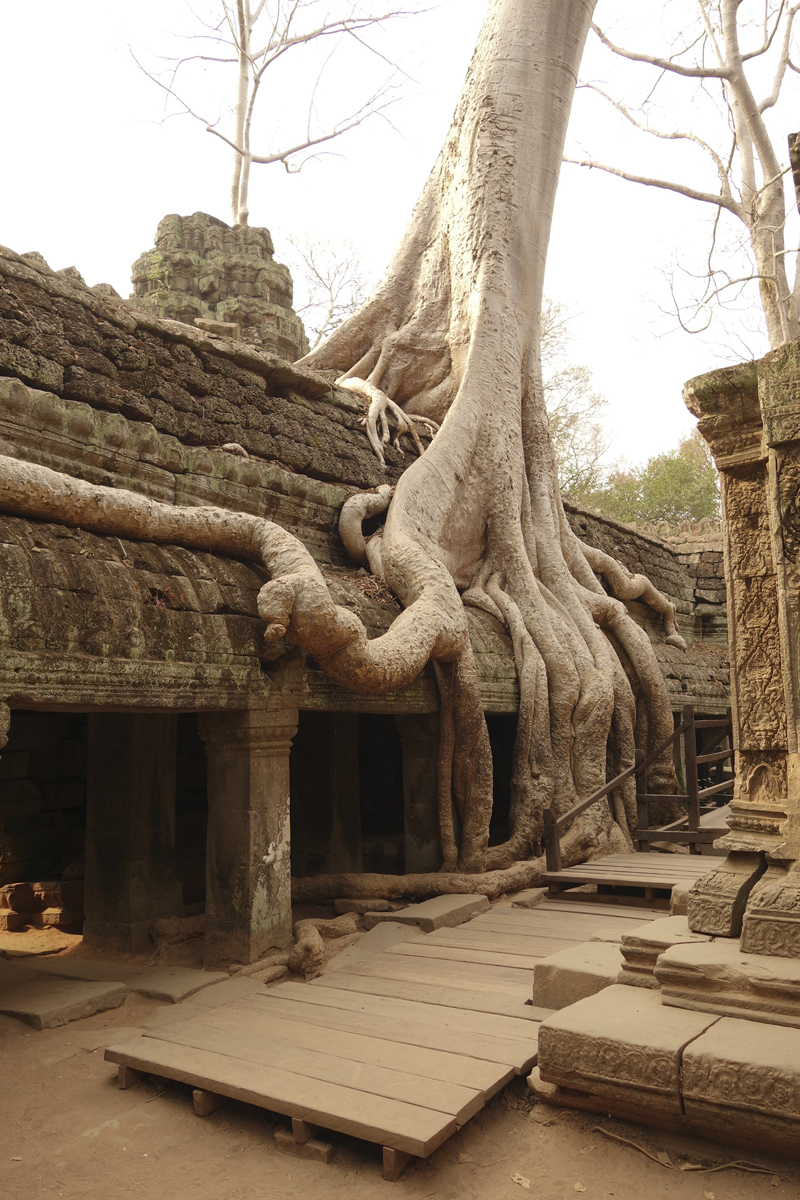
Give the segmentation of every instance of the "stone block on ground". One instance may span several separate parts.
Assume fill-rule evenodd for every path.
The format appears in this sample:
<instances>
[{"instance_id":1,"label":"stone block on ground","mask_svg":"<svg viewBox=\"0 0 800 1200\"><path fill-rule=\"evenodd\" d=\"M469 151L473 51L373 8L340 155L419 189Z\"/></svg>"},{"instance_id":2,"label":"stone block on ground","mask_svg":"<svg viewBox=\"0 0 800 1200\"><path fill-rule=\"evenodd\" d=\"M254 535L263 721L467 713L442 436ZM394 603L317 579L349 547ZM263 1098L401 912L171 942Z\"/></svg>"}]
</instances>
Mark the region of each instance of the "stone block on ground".
<instances>
[{"instance_id":1,"label":"stone block on ground","mask_svg":"<svg viewBox=\"0 0 800 1200\"><path fill-rule=\"evenodd\" d=\"M63 1025L122 1005L126 997L126 988L122 982L88 982L41 977L4 990L0 998L0 1013L14 1017L39 1030Z\"/></svg>"},{"instance_id":2,"label":"stone block on ground","mask_svg":"<svg viewBox=\"0 0 800 1200\"><path fill-rule=\"evenodd\" d=\"M595 994L616 982L621 963L619 946L615 943L597 942L592 941L569 947L553 954L537 963L534 968L533 1001L534 1006L559 1010Z\"/></svg>"},{"instance_id":3,"label":"stone block on ground","mask_svg":"<svg viewBox=\"0 0 800 1200\"><path fill-rule=\"evenodd\" d=\"M131 981L130 989L147 998L176 1003L214 984L231 980L228 972L205 971L191 968L177 967L163 967L148 971Z\"/></svg>"},{"instance_id":4,"label":"stone block on ground","mask_svg":"<svg viewBox=\"0 0 800 1200\"><path fill-rule=\"evenodd\" d=\"M431 932L440 928L451 928L459 925L479 914L489 911L491 906L486 896L470 894L472 895L446 895L436 897L418 904L410 905L393 913L381 912L368 913L365 917L365 928L370 929L384 920L388 920L415 925L424 932Z\"/></svg>"},{"instance_id":5,"label":"stone block on ground","mask_svg":"<svg viewBox=\"0 0 800 1200\"><path fill-rule=\"evenodd\" d=\"M96 960L77 956L44 958L37 966L46 975L69 979L96 982L103 982L119 980L127 983L149 973L151 968L101 959Z\"/></svg>"},{"instance_id":6,"label":"stone block on ground","mask_svg":"<svg viewBox=\"0 0 800 1200\"><path fill-rule=\"evenodd\" d=\"M233 978L225 978L220 982L216 982L191 995L193 1004L203 1008L217 1007L228 1002L242 999L255 993L264 993L264 986L256 980L246 975Z\"/></svg>"},{"instance_id":7,"label":"stone block on ground","mask_svg":"<svg viewBox=\"0 0 800 1200\"><path fill-rule=\"evenodd\" d=\"M332 1161L334 1154L334 1148L331 1144L314 1138L302 1143L296 1141L291 1131L279 1129L274 1134L276 1147L281 1151L292 1155L296 1157L321 1162L327 1164Z\"/></svg>"},{"instance_id":8,"label":"stone block on ground","mask_svg":"<svg viewBox=\"0 0 800 1200\"><path fill-rule=\"evenodd\" d=\"M548 893L548 889L544 888L529 888L521 891L515 894L512 901L512 908L534 908L544 901Z\"/></svg>"},{"instance_id":9,"label":"stone block on ground","mask_svg":"<svg viewBox=\"0 0 800 1200\"><path fill-rule=\"evenodd\" d=\"M655 971L665 1005L727 1016L800 1028L800 960L747 953L740 949L738 939L717 939L712 942L675 945L659 957Z\"/></svg>"},{"instance_id":10,"label":"stone block on ground","mask_svg":"<svg viewBox=\"0 0 800 1200\"><path fill-rule=\"evenodd\" d=\"M417 925L404 925L389 920L375 926L367 933L359 937L358 941L343 950L325 964L324 971L337 970L365 956L383 953L395 945L413 939L423 937Z\"/></svg>"},{"instance_id":11,"label":"stone block on ground","mask_svg":"<svg viewBox=\"0 0 800 1200\"><path fill-rule=\"evenodd\" d=\"M698 942L709 943L712 939L710 935L690 931L687 916L676 915L656 920L626 932L621 938L622 967L618 979L620 983L654 988L659 986L654 974L657 958L673 945Z\"/></svg>"},{"instance_id":12,"label":"stone block on ground","mask_svg":"<svg viewBox=\"0 0 800 1200\"><path fill-rule=\"evenodd\" d=\"M683 1054L682 1075L682 1092L687 1120L712 1136L763 1151L800 1157L800 1030L722 1017L688 1046Z\"/></svg>"},{"instance_id":13,"label":"stone block on ground","mask_svg":"<svg viewBox=\"0 0 800 1200\"><path fill-rule=\"evenodd\" d=\"M678 1118L681 1113L680 1076L681 1056L685 1046L706 1030L716 1018L710 1015L663 1007L658 992L615 985L548 1017L538 1028L538 1068L543 1081L563 1088L610 1100L630 1111L642 1109L652 1114Z\"/></svg>"},{"instance_id":14,"label":"stone block on ground","mask_svg":"<svg viewBox=\"0 0 800 1200\"><path fill-rule=\"evenodd\" d=\"M689 885L685 884L677 884L672 887L670 902L670 916L686 916L688 913L688 903Z\"/></svg>"}]
</instances>

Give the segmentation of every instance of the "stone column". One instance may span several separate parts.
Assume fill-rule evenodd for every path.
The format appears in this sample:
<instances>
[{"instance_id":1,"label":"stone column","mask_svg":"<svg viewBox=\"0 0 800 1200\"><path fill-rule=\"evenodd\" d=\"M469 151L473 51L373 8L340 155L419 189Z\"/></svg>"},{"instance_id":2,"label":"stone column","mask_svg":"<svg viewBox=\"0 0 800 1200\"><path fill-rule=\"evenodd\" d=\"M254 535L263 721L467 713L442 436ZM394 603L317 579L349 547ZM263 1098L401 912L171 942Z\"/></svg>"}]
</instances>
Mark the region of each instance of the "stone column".
<instances>
[{"instance_id":1,"label":"stone column","mask_svg":"<svg viewBox=\"0 0 800 1200\"><path fill-rule=\"evenodd\" d=\"M266 709L206 714L199 717L198 728L206 746L208 770L208 818L206 888L205 963L207 969L256 961L268 948L288 946L292 936L289 796L290 792L289 753L297 727L297 709L270 707Z\"/></svg>"},{"instance_id":2,"label":"stone column","mask_svg":"<svg viewBox=\"0 0 800 1200\"><path fill-rule=\"evenodd\" d=\"M728 833L716 845L728 851L727 858L691 887L688 906L689 922L694 931L731 937L741 933L744 910L752 890L767 869L766 855L780 843L780 825L785 819L787 733L776 574L771 541L768 496L768 453L764 444L757 375L753 363L714 372L687 385L685 398L711 448L721 477L724 561L726 582L736 780Z\"/></svg>"},{"instance_id":3,"label":"stone column","mask_svg":"<svg viewBox=\"0 0 800 1200\"><path fill-rule=\"evenodd\" d=\"M439 871L442 861L439 833L437 793L438 714L396 716L396 722L402 740L405 843L405 869L407 873Z\"/></svg>"},{"instance_id":4,"label":"stone column","mask_svg":"<svg viewBox=\"0 0 800 1200\"><path fill-rule=\"evenodd\" d=\"M154 918L183 914L182 888L174 872L175 793L177 717L170 714L135 714L99 713L88 716L88 755L84 942L128 952L145 952L153 947L149 934Z\"/></svg>"},{"instance_id":5,"label":"stone column","mask_svg":"<svg viewBox=\"0 0 800 1200\"><path fill-rule=\"evenodd\" d=\"M755 952L800 954L800 924L791 936L777 910L793 907L800 922L800 892L787 891L787 875L800 850L800 611L797 604L800 585L800 522L795 515L800 504L800 416L795 399L800 383L800 347L792 343L755 364L717 371L687 385L687 401L712 449L721 476L736 774L729 833L716 844L729 852L726 861L690 889L689 924L696 931L735 937L743 929L743 948ZM795 951L777 949L787 937L796 945Z\"/></svg>"}]
</instances>

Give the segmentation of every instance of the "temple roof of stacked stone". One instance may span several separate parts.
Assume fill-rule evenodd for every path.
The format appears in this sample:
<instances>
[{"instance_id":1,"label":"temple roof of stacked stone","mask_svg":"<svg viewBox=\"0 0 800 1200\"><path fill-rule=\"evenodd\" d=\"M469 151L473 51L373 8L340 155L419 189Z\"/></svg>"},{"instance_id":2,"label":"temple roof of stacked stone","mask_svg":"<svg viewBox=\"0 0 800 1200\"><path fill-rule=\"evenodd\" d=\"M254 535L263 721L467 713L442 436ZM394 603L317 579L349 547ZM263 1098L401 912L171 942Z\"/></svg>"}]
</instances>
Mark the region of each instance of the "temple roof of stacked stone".
<instances>
[{"instance_id":1,"label":"temple roof of stacked stone","mask_svg":"<svg viewBox=\"0 0 800 1200\"><path fill-rule=\"evenodd\" d=\"M409 460L390 447L383 471L365 438L362 403L325 377L243 344L137 310L133 305L83 284L75 273L52 272L41 258L0 249L0 451L103 485L129 488L170 504L218 506L267 517L298 535L319 563L337 602L358 612L373 636L387 628L400 607L381 582L349 565L337 531L340 507L353 492L396 480ZM0 688L15 703L81 707L104 688L105 703L142 703L146 693L181 708L242 707L245 696L277 684L301 707L393 711L433 711L439 704L431 668L402 695L369 699L347 695L328 681L312 660L284 644L266 656L255 599L265 576L259 567L179 548L136 543L6 516L0 525L0 568L6 581L0 618ZM677 545L568 504L568 518L580 537L612 554L632 571L648 575L675 603L689 651L664 646L660 624L646 607L634 601L628 606L654 640L675 708L690 700L703 712L720 712L727 704L727 657L721 547L708 535L702 547ZM468 610L486 710L505 713L517 708L517 685L510 642L501 626L486 613Z\"/></svg>"}]
</instances>

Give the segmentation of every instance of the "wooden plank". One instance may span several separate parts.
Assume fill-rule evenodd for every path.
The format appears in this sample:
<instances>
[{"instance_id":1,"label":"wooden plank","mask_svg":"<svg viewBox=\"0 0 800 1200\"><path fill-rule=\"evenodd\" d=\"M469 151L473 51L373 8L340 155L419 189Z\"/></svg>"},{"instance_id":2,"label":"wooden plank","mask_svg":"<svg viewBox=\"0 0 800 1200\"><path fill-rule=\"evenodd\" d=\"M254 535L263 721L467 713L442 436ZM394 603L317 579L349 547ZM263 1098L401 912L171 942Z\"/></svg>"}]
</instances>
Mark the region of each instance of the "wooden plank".
<instances>
[{"instance_id":1,"label":"wooden plank","mask_svg":"<svg viewBox=\"0 0 800 1200\"><path fill-rule=\"evenodd\" d=\"M377 976L390 979L407 980L447 987L472 990L509 997L521 996L523 1002L530 997L533 980L531 971L523 968L513 969L489 965L467 964L443 960L409 959L383 953L355 959L336 974Z\"/></svg>"},{"instance_id":2,"label":"wooden plank","mask_svg":"<svg viewBox=\"0 0 800 1200\"><path fill-rule=\"evenodd\" d=\"M276 1068L265 1072L260 1065L230 1058L226 1055L185 1046L153 1037L139 1037L105 1050L105 1058L138 1070L187 1083L292 1117L298 1117L318 1125L425 1158L455 1132L458 1124L452 1115L314 1079Z\"/></svg>"},{"instance_id":3,"label":"wooden plank","mask_svg":"<svg viewBox=\"0 0 800 1200\"><path fill-rule=\"evenodd\" d=\"M579 936L575 938L552 938L544 936L522 935L518 937L496 931L463 931L456 929L438 931L434 934L427 935L431 945L492 950L496 949L508 954L529 957L545 957L559 950L567 948L588 938Z\"/></svg>"},{"instance_id":4,"label":"wooden plank","mask_svg":"<svg viewBox=\"0 0 800 1200\"><path fill-rule=\"evenodd\" d=\"M508 1064L488 1065L463 1055L386 1039L376 1021L374 1029L361 1018L344 1022L336 1020L336 1009L322 1008L323 1019L313 1022L306 1005L291 1007L291 1002L278 999L269 1005L253 1004L246 998L213 1009L191 1020L196 1023L265 1036L313 1051L321 1051L358 1062L405 1072L453 1084L479 1092L497 1089L498 1078L509 1079L514 1072ZM414 1035L410 1025L406 1035Z\"/></svg>"},{"instance_id":5,"label":"wooden plank","mask_svg":"<svg viewBox=\"0 0 800 1200\"><path fill-rule=\"evenodd\" d=\"M530 1018L449 1007L412 998L385 996L350 988L337 988L331 976L331 985L316 986L323 980L316 980L308 985L284 985L292 991L300 991L300 1003L333 1007L361 1015L361 1028L373 1021L381 1021L380 1036L397 1040L390 1022L408 1026L412 1031L419 1028L441 1036L437 1046L443 1049L453 1050L452 1034L456 1036L455 1046L460 1047L460 1053L481 1059L512 1064L518 1070L518 1056L523 1053L527 1056L538 1035L538 1022L551 1015L552 1010L532 1006L523 1006ZM256 993L252 1000L264 1003L268 997ZM489 1053L490 1038L496 1042ZM278 989L270 989L269 997ZM415 1044L425 1044L415 1039Z\"/></svg>"},{"instance_id":6,"label":"wooden plank","mask_svg":"<svg viewBox=\"0 0 800 1200\"><path fill-rule=\"evenodd\" d=\"M471 947L455 947L444 945L429 946L413 940L391 946L386 953L443 960L502 966L522 966L527 970L533 970L538 962L548 955L530 956L519 955Z\"/></svg>"},{"instance_id":7,"label":"wooden plank","mask_svg":"<svg viewBox=\"0 0 800 1200\"><path fill-rule=\"evenodd\" d=\"M190 1020L183 1022L173 1022L144 1036L222 1055L234 1060L257 1064L270 1069L263 1075L267 1080L276 1068L311 1079L339 1085L368 1094L408 1103L450 1114L462 1125L484 1106L484 1096L482 1092L393 1068L386 1068L272 1038L269 1033L239 1032L232 1028Z\"/></svg>"},{"instance_id":8,"label":"wooden plank","mask_svg":"<svg viewBox=\"0 0 800 1200\"><path fill-rule=\"evenodd\" d=\"M601 917L610 916L620 920L629 917L641 920L642 923L661 918L663 914L660 910L649 910L633 906L611 905L601 902L596 899L580 902L579 912L575 900L561 899L546 895L545 900L541 906L546 911L553 910L570 915L582 915L587 912L595 913Z\"/></svg>"},{"instance_id":9,"label":"wooden plank","mask_svg":"<svg viewBox=\"0 0 800 1200\"><path fill-rule=\"evenodd\" d=\"M341 970L313 981L321 987L329 987L397 999L405 999L436 1007L468 1010L490 1014L507 1016L525 1020L528 1011L522 998L518 999L506 994L456 988L396 979L354 974ZM528 1020L536 1020L532 1015Z\"/></svg>"},{"instance_id":10,"label":"wooden plank","mask_svg":"<svg viewBox=\"0 0 800 1200\"><path fill-rule=\"evenodd\" d=\"M427 1006L414 1006L423 1009L423 1014L410 1019L391 1015L386 1010L376 1015L359 1002L376 998L327 991L314 993L310 1000L320 997L320 1003L292 1001L270 996L269 1010L276 1009L288 1019L298 1019L298 1007L302 1007L302 1020L326 1030L339 1030L357 1035L367 1041L382 1041L395 1044L405 1051L418 1049L427 1055L439 1053L449 1058L460 1056L464 1059L462 1082L492 1095L530 1060L531 1040L449 1027L426 1019ZM434 1078L439 1074L439 1060L433 1057L429 1068ZM381 1036L372 1037L371 1029Z\"/></svg>"},{"instance_id":11,"label":"wooden plank","mask_svg":"<svg viewBox=\"0 0 800 1200\"><path fill-rule=\"evenodd\" d=\"M536 1034L530 1027L530 1021L539 1022L552 1015L553 1010L539 1007L527 1006L525 1013L511 1016L454 1008L415 999L389 998L383 999L367 994L347 998L345 989L339 989L337 980L343 977L341 971L317 978L308 984L286 983L263 993L254 993L248 998L261 1003L276 994L298 999L304 1002L340 1005L346 998L348 1008L356 1006L364 1012L379 1016L394 1016L412 1021L424 1019L445 1029L452 1028L462 1031L525 1039ZM463 1053L472 1053L471 1048Z\"/></svg>"},{"instance_id":12,"label":"wooden plank","mask_svg":"<svg viewBox=\"0 0 800 1200\"><path fill-rule=\"evenodd\" d=\"M462 930L466 935L475 932L526 939L533 937L539 937L561 939L584 940L598 929L608 932L630 926L631 918L610 919L597 916L591 912L584 914L580 912L573 916L553 914L549 920L543 919L535 925L532 923L526 926L498 920L480 926L472 925Z\"/></svg>"},{"instance_id":13,"label":"wooden plank","mask_svg":"<svg viewBox=\"0 0 800 1200\"><path fill-rule=\"evenodd\" d=\"M556 906L542 905L528 913L522 910L495 912L483 915L459 928L465 931L501 926L511 932L518 931L523 934L540 932L546 934L552 931L559 934L576 928L580 929L587 923L625 924L630 918L623 914L606 911L596 915L591 912L571 910L565 912L560 909L549 911Z\"/></svg>"}]
</instances>

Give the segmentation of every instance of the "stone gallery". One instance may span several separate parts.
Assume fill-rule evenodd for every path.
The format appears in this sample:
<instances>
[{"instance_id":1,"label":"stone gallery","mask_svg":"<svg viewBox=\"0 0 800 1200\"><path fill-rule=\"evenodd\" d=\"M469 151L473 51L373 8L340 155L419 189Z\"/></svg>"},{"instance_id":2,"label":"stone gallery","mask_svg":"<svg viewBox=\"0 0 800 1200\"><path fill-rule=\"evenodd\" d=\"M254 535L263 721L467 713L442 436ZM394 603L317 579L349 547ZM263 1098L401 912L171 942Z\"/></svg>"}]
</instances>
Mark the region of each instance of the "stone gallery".
<instances>
[{"instance_id":1,"label":"stone gallery","mask_svg":"<svg viewBox=\"0 0 800 1200\"><path fill-rule=\"evenodd\" d=\"M800 342L789 340L762 360L697 378L685 393L722 476L723 529L639 530L563 499L542 386L540 342L545 256L572 95L594 4L492 0L449 135L387 272L368 301L311 352L268 230L200 214L166 217L134 269L131 301L31 253L0 252L0 1014L48 1030L132 1003L136 1022L90 1044L117 1067L121 1092L155 1079L190 1088L198 1117L236 1100L292 1122L270 1126L279 1150L328 1163L342 1134L377 1144L387 1181L427 1158L509 1086L532 1103L578 1109L797 1158L800 1115L800 776L796 513ZM143 1001L179 1007L165 1014L134 1007Z\"/></svg>"}]
</instances>

